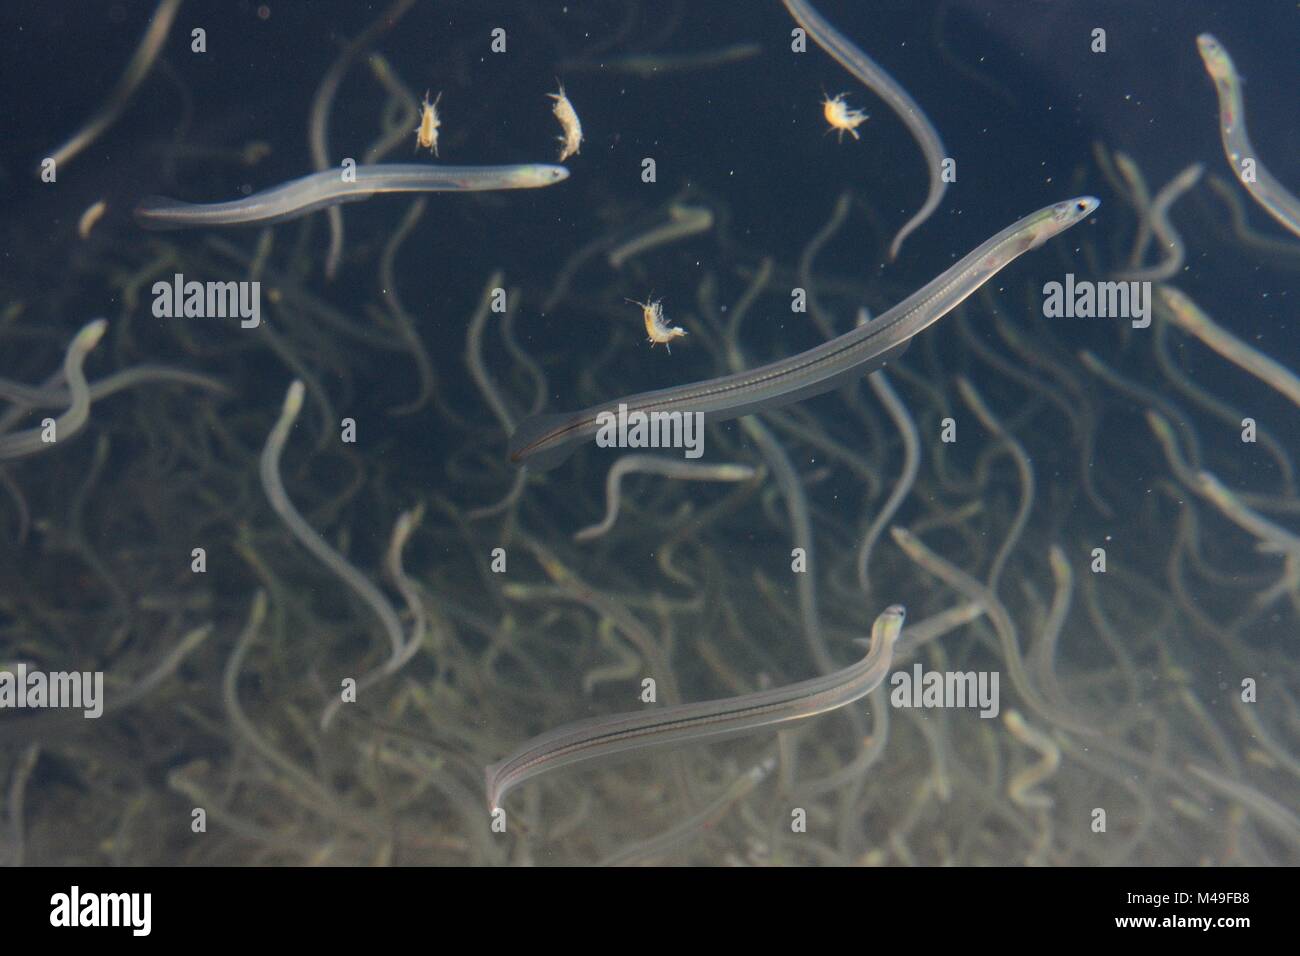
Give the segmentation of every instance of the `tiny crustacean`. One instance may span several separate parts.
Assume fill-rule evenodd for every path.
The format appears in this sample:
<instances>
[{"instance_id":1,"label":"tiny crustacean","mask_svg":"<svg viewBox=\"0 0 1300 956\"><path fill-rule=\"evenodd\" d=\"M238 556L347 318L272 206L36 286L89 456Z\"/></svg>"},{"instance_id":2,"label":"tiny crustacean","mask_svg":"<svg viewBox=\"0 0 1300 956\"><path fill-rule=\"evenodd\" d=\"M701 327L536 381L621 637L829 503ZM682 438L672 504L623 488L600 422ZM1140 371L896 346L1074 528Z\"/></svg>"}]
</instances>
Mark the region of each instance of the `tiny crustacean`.
<instances>
[{"instance_id":1,"label":"tiny crustacean","mask_svg":"<svg viewBox=\"0 0 1300 956\"><path fill-rule=\"evenodd\" d=\"M850 108L845 101L846 93L841 93L834 97L825 96L822 104L824 116L831 129L836 130L840 141L845 132L850 133L855 140L860 138L855 128L868 120L868 114L860 110Z\"/></svg>"},{"instance_id":2,"label":"tiny crustacean","mask_svg":"<svg viewBox=\"0 0 1300 956\"><path fill-rule=\"evenodd\" d=\"M441 124L437 112L437 106L441 97L441 93L430 103L427 90L422 103L422 111L419 125L415 131L417 138L416 149L424 148L429 149L436 157L438 153L437 147L438 131Z\"/></svg>"},{"instance_id":3,"label":"tiny crustacean","mask_svg":"<svg viewBox=\"0 0 1300 956\"><path fill-rule=\"evenodd\" d=\"M583 136L581 124L576 112L566 94L562 83L557 80L558 92L546 95L554 100L553 111L563 130L563 135L558 137L562 145L558 160L562 162L571 156L578 154Z\"/></svg>"},{"instance_id":4,"label":"tiny crustacean","mask_svg":"<svg viewBox=\"0 0 1300 956\"><path fill-rule=\"evenodd\" d=\"M671 354L669 343L675 338L684 336L688 334L683 328L669 325L663 316L662 300L649 299L645 302L627 299L630 304L636 304L641 308L649 343L654 344L664 344Z\"/></svg>"}]
</instances>

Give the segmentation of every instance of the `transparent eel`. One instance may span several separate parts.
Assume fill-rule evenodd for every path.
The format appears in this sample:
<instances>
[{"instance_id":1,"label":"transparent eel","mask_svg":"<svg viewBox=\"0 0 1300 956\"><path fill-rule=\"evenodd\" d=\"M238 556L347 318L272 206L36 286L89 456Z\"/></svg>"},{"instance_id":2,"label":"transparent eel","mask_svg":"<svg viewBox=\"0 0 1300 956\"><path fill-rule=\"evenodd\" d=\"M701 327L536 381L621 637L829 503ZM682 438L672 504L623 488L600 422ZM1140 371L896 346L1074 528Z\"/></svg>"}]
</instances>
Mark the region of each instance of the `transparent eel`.
<instances>
[{"instance_id":1,"label":"transparent eel","mask_svg":"<svg viewBox=\"0 0 1300 956\"><path fill-rule=\"evenodd\" d=\"M1163 281L1173 277L1182 269L1185 258L1185 246L1181 236L1169 219L1169 210L1178 199L1198 182L1203 172L1203 164L1195 163L1185 169L1159 191L1148 207L1149 228L1160 238L1160 244L1163 251L1163 260L1158 264L1148 267L1139 267L1141 249L1140 244L1134 250L1135 256L1131 269L1120 273L1115 277L1123 281Z\"/></svg>"},{"instance_id":2,"label":"transparent eel","mask_svg":"<svg viewBox=\"0 0 1300 956\"><path fill-rule=\"evenodd\" d=\"M783 0L785 7L792 17L822 49L889 105L911 132L925 157L929 179L929 190L924 205L900 230L891 243L889 254L891 260L896 259L902 242L932 214L941 201L946 188L940 169L946 152L935 128L917 103L891 76L837 30L804 0Z\"/></svg>"},{"instance_id":3,"label":"transparent eel","mask_svg":"<svg viewBox=\"0 0 1300 956\"><path fill-rule=\"evenodd\" d=\"M0 436L0 460L10 460L30 456L49 449L56 442L65 441L79 431L87 422L92 402L92 394L83 371L83 365L87 356L101 340L107 328L107 320L99 318L87 324L75 335L66 352L63 374L68 385L69 403L67 410L53 421L52 440L47 442L46 428L42 427Z\"/></svg>"},{"instance_id":4,"label":"transparent eel","mask_svg":"<svg viewBox=\"0 0 1300 956\"><path fill-rule=\"evenodd\" d=\"M893 649L905 620L905 608L892 604L875 619L867 653L859 662L831 674L780 687L726 699L647 710L573 722L534 737L508 758L486 768L485 779L489 809L496 810L508 792L527 779L571 764L631 750L740 734L767 726L819 715L863 698L884 680L891 666Z\"/></svg>"},{"instance_id":5,"label":"transparent eel","mask_svg":"<svg viewBox=\"0 0 1300 956\"><path fill-rule=\"evenodd\" d=\"M691 384L637 394L574 413L543 414L530 417L519 424L509 439L510 461L540 471L558 466L584 441L598 433L601 413L616 414L620 405L626 405L628 412L659 413L667 412L702 413L706 422L719 422L790 404L839 388L879 368L902 353L910 339L947 314L1013 260L1089 216L1101 202L1086 195L1042 208L1000 231L939 276L876 319L802 353L749 370Z\"/></svg>"},{"instance_id":6,"label":"transparent eel","mask_svg":"<svg viewBox=\"0 0 1300 956\"><path fill-rule=\"evenodd\" d=\"M356 165L354 178L345 181L340 168L311 174L237 200L200 205L155 195L142 199L133 212L139 226L154 231L216 226L266 224L287 221L340 203L362 201L382 193L459 191L485 191L538 188L552 185L569 178L566 167L548 164L466 167L425 164Z\"/></svg>"},{"instance_id":7,"label":"transparent eel","mask_svg":"<svg viewBox=\"0 0 1300 956\"><path fill-rule=\"evenodd\" d=\"M1159 285L1156 290L1168 312L1168 319L1182 331L1199 339L1207 346L1240 368L1269 385L1300 407L1300 377L1283 365L1264 354L1218 325L1189 297L1173 286Z\"/></svg>"},{"instance_id":8,"label":"transparent eel","mask_svg":"<svg viewBox=\"0 0 1300 956\"><path fill-rule=\"evenodd\" d=\"M140 42L126 68L105 103L83 127L68 140L48 155L54 162L56 169L62 167L87 147L116 122L140 84L150 72L169 35L182 0L161 0Z\"/></svg>"},{"instance_id":9,"label":"transparent eel","mask_svg":"<svg viewBox=\"0 0 1300 956\"><path fill-rule=\"evenodd\" d=\"M1211 34L1203 33L1197 36L1197 45L1206 70L1214 82L1218 99L1221 137L1225 153L1234 174L1256 201L1277 221L1295 235L1300 236L1300 201L1278 182L1259 160L1246 128L1240 80L1232 60L1223 45ZM1245 158L1253 161L1255 175L1249 180L1243 177L1242 162Z\"/></svg>"},{"instance_id":10,"label":"transparent eel","mask_svg":"<svg viewBox=\"0 0 1300 956\"><path fill-rule=\"evenodd\" d=\"M582 529L574 534L574 541L588 541L602 536L609 532L617 520L621 507L621 483L624 476L633 473L646 473L687 481L741 482L753 478L758 471L754 467L737 463L711 464L678 460L652 455L630 454L618 459L607 474L606 485L606 513L602 521Z\"/></svg>"}]
</instances>

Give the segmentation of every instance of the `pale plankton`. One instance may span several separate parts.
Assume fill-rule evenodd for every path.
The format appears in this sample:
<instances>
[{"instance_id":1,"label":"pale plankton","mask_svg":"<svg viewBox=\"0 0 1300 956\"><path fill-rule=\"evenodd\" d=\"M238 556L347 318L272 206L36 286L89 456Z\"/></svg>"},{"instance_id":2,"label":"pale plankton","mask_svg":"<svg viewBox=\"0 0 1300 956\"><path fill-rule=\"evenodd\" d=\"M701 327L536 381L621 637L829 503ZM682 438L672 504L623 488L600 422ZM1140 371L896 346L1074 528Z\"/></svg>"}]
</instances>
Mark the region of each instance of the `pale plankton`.
<instances>
[{"instance_id":1,"label":"pale plankton","mask_svg":"<svg viewBox=\"0 0 1300 956\"><path fill-rule=\"evenodd\" d=\"M856 127L867 121L869 115L861 110L850 108L845 101L846 93L841 93L834 97L825 96L822 104L824 116L831 128L837 132L840 142L845 131L850 133L856 141L861 138L856 131Z\"/></svg>"},{"instance_id":2,"label":"pale plankton","mask_svg":"<svg viewBox=\"0 0 1300 956\"><path fill-rule=\"evenodd\" d=\"M569 157L579 153L582 140L582 129L580 121L564 90L563 84L557 80L558 93L546 95L554 100L553 113L563 128L563 135L558 138L562 144L558 161L562 162Z\"/></svg>"},{"instance_id":3,"label":"pale plankton","mask_svg":"<svg viewBox=\"0 0 1300 956\"><path fill-rule=\"evenodd\" d=\"M669 325L663 314L662 300L651 300L644 302L627 299L630 304L636 304L641 308L649 342L653 344L664 344L671 354L670 342L675 338L684 336L688 334L683 328Z\"/></svg>"},{"instance_id":4,"label":"pale plankton","mask_svg":"<svg viewBox=\"0 0 1300 956\"><path fill-rule=\"evenodd\" d=\"M437 146L438 130L441 124L437 112L437 105L441 97L441 91L432 103L428 100L427 90L422 103L422 111L419 125L415 131L417 138L416 149L422 148L429 149L436 157L438 153Z\"/></svg>"}]
</instances>

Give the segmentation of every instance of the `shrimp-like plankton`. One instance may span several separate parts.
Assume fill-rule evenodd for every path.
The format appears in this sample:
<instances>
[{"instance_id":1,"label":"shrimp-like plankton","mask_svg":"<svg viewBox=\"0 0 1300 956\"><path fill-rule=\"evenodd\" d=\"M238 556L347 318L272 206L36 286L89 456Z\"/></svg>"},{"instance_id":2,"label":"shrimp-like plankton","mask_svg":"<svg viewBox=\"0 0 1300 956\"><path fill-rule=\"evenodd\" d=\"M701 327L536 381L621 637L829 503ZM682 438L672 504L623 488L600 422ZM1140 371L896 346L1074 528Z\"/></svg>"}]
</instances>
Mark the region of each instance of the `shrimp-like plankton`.
<instances>
[{"instance_id":1,"label":"shrimp-like plankton","mask_svg":"<svg viewBox=\"0 0 1300 956\"><path fill-rule=\"evenodd\" d=\"M839 141L842 141L843 134L848 131L856 141L861 138L856 131L856 127L867 121L870 116L861 110L850 108L845 101L846 93L841 93L834 97L825 96L822 104L824 117L831 128L837 132Z\"/></svg>"},{"instance_id":2,"label":"shrimp-like plankton","mask_svg":"<svg viewBox=\"0 0 1300 956\"><path fill-rule=\"evenodd\" d=\"M663 314L662 300L651 300L644 302L627 299L630 304L635 304L641 307L648 338L646 340L652 344L663 344L671 354L670 341L688 334L683 328L669 325Z\"/></svg>"},{"instance_id":3,"label":"shrimp-like plankton","mask_svg":"<svg viewBox=\"0 0 1300 956\"><path fill-rule=\"evenodd\" d=\"M438 130L441 124L437 111L437 105L441 97L441 91L431 104L428 98L427 90L422 103L422 111L419 125L415 131L417 138L416 149L424 148L430 150L434 156L438 155L437 145L438 135Z\"/></svg>"},{"instance_id":4,"label":"shrimp-like plankton","mask_svg":"<svg viewBox=\"0 0 1300 956\"><path fill-rule=\"evenodd\" d=\"M554 100L553 113L560 123L564 134L558 137L562 145L558 161L562 162L570 156L578 154L583 137L581 123L572 104L565 93L563 85L557 79L558 93L546 94Z\"/></svg>"}]
</instances>

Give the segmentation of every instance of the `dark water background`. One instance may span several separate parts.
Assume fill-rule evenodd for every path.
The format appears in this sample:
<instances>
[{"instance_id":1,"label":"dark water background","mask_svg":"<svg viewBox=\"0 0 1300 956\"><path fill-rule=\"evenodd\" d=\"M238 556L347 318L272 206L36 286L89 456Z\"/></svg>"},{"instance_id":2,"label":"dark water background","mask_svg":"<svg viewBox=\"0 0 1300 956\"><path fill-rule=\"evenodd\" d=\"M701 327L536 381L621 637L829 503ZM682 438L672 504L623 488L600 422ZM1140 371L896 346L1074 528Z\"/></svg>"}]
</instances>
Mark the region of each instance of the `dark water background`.
<instances>
[{"instance_id":1,"label":"dark water background","mask_svg":"<svg viewBox=\"0 0 1300 956\"><path fill-rule=\"evenodd\" d=\"M688 184L725 206L731 233L744 247L791 259L820 226L839 191L851 186L875 205L874 235L856 218L855 242L832 243L818 263L829 271L882 279L876 311L938 272L948 261L1031 209L1085 190L1116 204L1095 172L1080 182L1094 142L1132 154L1155 189L1193 159L1224 175L1214 94L1195 50L1195 34L1211 30L1227 45L1244 77L1247 117L1255 146L1287 183L1286 159L1300 153L1295 97L1300 15L1288 2L989 3L826 3L823 13L888 69L926 110L958 164L958 177L935 216L908 240L901 262L885 268L882 247L925 197L921 156L898 119L814 46L805 56L789 52L790 20L779 3L420 3L379 44L413 90L442 90L443 161L470 164L551 160L555 128L544 101L562 62L634 53L703 51L743 42L761 43L763 55L717 68L650 79L591 71L574 72L565 84L583 119L587 139L571 180L558 189L496 197L438 197L403 257L410 306L464 315L479 289L461 278L499 266L544 280L600 229L659 204ZM3 6L5 135L0 147L0 183L6 192L6 257L56 286L66 226L98 196L109 199L109 223L149 192L215 201L308 172L307 114L316 86L344 42L368 25L383 5L342 2L274 3L264 21L252 3L186 3L164 56L166 68L149 77L120 121L69 166L53 190L30 175L40 157L82 122L133 52L153 4L13 3ZM1293 341L1294 297L1274 280L1253 284L1249 254L1200 251L1192 234L1189 280L1213 315L1231 316L1247 309L1282 358ZM336 100L330 128L331 158L360 153L376 133L378 86L360 63ZM167 180L162 156L173 134L194 146L268 141L275 152L251 171L180 162ZM862 142L841 144L824 134L818 101L823 92L849 91L851 103L871 113ZM527 324L537 341L581 349L585 317L553 314ZM652 386L688 377L692 355L681 349L676 363L648 362L630 371ZM348 209L358 231L393 218L392 201ZM654 277L654 292L670 301L686 297L696 277ZM195 24L207 29L207 54L191 54L184 34ZM488 33L498 25L509 31L506 55L487 53ZM659 163L658 184L639 182L639 162L647 154ZM1061 334L1082 347L1097 339L1081 320ZM1108 53L1090 53L1090 30L1106 28ZM178 125L187 108L178 81L193 99L190 125ZM346 300L346 282L372 278L346 275L332 292Z\"/></svg>"},{"instance_id":2,"label":"dark water background","mask_svg":"<svg viewBox=\"0 0 1300 956\"><path fill-rule=\"evenodd\" d=\"M441 162L472 165L554 160L556 127L545 95L562 78L587 135L567 182L545 190L474 196L437 195L397 258L400 290L441 373L452 407L474 408L480 401L463 368L464 328L492 269L504 268L508 282L543 290L574 252L600 234L644 221L677 194L707 203L718 217L716 245L665 273L635 262L621 275L621 295L663 297L674 320L691 320L697 286L710 271L721 275L721 299L733 303L745 288L732 267L765 254L792 264L846 187L860 197L845 227L817 259L817 272L861 280L860 305L878 314L1000 229L1036 208L1083 193L1102 197L1100 214L1067 235L1069 252L1090 241L1106 264L1120 266L1131 241L1132 213L1096 170L1094 144L1133 155L1154 191L1194 160L1227 178L1213 89L1195 48L1198 32L1216 33L1244 77L1246 120L1260 158L1291 191L1300 190L1300 10L1293 2L979 2L819 1L818 10L885 68L927 112L959 170L936 214L908 238L898 263L883 261L890 238L924 201L926 181L920 152L894 114L812 43L802 56L789 51L792 22L779 2L523 2L422 2L375 44L414 91L442 91ZM386 4L282 1L266 4L193 0L183 5L161 60L117 123L45 185L33 175L39 159L81 125L111 88L136 46L155 4L10 1L1 6L0 278L6 299L22 297L54 360L68 337L92 316L115 311L92 284L70 280L103 246L145 241L128 216L138 197L157 193L199 202L229 199L309 173L308 112L317 86L344 43L365 28ZM1280 268L1226 237L1224 208L1202 185L1175 210L1188 246L1187 267L1176 281L1223 325L1293 369L1300 366L1296 260ZM521 344L547 362L552 410L572 409L582 367L602 350L608 315L579 305L543 312L533 296L517 320ZM367 252L319 290L345 312L375 297L374 259L405 207L402 199L380 198L345 207L349 248ZM411 486L439 487L448 425L426 414L387 421L381 466ZM330 158L358 157L377 135L384 92L359 59L341 85L330 120ZM1206 353L1196 358L1215 393L1273 423L1287 448L1300 448L1293 407ZM711 356L684 345L627 356L618 367L625 393L716 375ZM703 52L745 42L762 45L762 55L712 68L650 77L573 66L631 54ZM363 420L410 396L416 383L407 363L358 352L350 413ZM790 354L818 343L816 329L765 302L746 322L746 346L754 357ZM235 373L245 407L278 407L289 375L279 363L255 353ZM1111 425L1104 438L1114 483L1136 489L1151 476L1126 464L1124 448L1149 449L1152 440L1134 417ZM1017 262L992 285L1020 303L1030 278L1047 282L1082 264L1045 250ZM1063 348L1114 356L1114 320L1061 318L1052 329ZM823 134L820 98L843 91L871 116L858 142ZM172 145L236 148L255 139L271 144L271 155L253 168L170 157ZM1123 535L1131 517L1055 516L1072 534ZM328 236L320 216L279 233L323 260ZM110 210L87 247L70 238L78 215L101 196ZM962 366L964 348L944 323L927 333L926 352ZM818 492L818 507L856 517L852 488L831 483ZM29 357L0 340L0 375L32 378ZM1278 239L1286 235L1238 189L1255 229ZM617 280L599 263L575 282L605 289ZM1270 481L1269 465L1248 459L1233 477ZM186 34L197 25L207 31L207 53L190 53ZM999 376L972 363L978 385L997 397ZM832 395L807 404L829 420L843 413ZM1293 637L1294 617L1263 634L1266 643ZM489 53L490 30L506 29L508 52ZM656 159L658 183L640 182L641 159ZM1106 29L1107 53L1090 52L1092 28ZM383 547L383 530L357 547L373 556ZM495 455L503 452L502 435L483 436ZM385 161L412 161L405 147Z\"/></svg>"}]
</instances>

